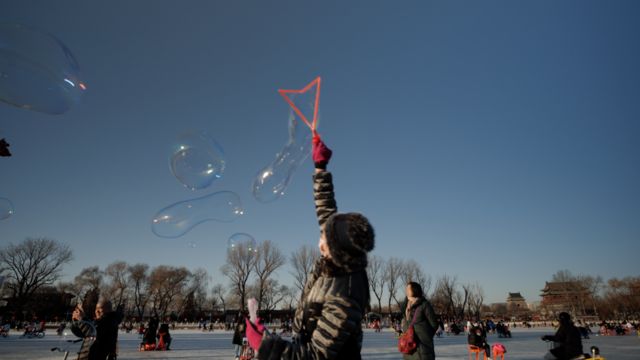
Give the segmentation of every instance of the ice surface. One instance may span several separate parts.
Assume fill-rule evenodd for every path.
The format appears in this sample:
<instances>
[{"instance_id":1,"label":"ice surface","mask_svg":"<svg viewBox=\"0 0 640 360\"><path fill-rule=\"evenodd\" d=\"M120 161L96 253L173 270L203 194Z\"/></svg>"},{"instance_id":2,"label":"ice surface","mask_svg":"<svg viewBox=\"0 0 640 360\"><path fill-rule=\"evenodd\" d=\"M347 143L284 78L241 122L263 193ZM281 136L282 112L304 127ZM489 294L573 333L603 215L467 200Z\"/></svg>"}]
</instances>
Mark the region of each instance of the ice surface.
<instances>
[{"instance_id":1,"label":"ice surface","mask_svg":"<svg viewBox=\"0 0 640 360\"><path fill-rule=\"evenodd\" d=\"M233 348L231 344L232 333L228 331L203 332L195 330L172 330L173 342L171 351L158 351L138 352L138 345L141 340L137 334L128 334L121 332L119 336L119 360L140 359L178 359L185 360L208 359L233 359ZM0 338L0 357L7 360L38 359L62 360L65 354L49 350L59 345L60 339L53 330L47 332L46 336L41 339L20 338L20 334L12 330L8 338ZM541 335L554 333L553 328L536 328L528 329L514 328L512 339L502 339L494 335L489 335L490 345L498 341L507 347L506 360L537 360L542 359L549 346L539 339ZM640 359L640 339L635 334L625 336L594 336L583 341L584 350L588 351L590 346L595 345L599 347L603 356L609 360L625 360ZM390 330L386 329L378 334L365 329L364 343L362 353L363 359L402 359L396 348L396 337ZM465 335L456 336L452 335L434 339L436 346L436 356L438 360L463 360L468 359ZM72 353L68 356L70 360L75 359L76 355ZM78 351L79 345L73 349Z\"/></svg>"}]
</instances>

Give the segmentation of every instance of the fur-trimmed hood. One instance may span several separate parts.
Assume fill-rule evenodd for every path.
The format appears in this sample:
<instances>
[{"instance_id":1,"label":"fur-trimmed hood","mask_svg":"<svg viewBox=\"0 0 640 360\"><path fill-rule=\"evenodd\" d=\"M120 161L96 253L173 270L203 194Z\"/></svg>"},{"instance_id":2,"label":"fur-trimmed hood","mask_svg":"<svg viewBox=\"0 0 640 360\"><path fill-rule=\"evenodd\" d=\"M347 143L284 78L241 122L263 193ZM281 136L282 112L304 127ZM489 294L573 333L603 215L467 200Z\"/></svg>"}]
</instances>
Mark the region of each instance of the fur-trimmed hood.
<instances>
[{"instance_id":1,"label":"fur-trimmed hood","mask_svg":"<svg viewBox=\"0 0 640 360\"><path fill-rule=\"evenodd\" d=\"M374 249L375 243L375 235L374 230L367 218L359 213L349 213L341 214L337 213L329 217L324 225L324 232L332 262L339 268L343 268L351 271L364 268L367 264L367 253Z\"/></svg>"}]
</instances>

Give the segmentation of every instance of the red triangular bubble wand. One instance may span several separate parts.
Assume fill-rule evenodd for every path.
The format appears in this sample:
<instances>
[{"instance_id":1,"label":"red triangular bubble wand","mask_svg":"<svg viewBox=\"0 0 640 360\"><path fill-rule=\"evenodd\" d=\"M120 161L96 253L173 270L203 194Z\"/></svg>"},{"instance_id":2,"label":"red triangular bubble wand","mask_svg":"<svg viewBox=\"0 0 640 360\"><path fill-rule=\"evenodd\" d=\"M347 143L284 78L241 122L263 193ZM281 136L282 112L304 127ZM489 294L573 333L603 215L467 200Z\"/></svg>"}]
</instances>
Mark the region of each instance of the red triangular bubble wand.
<instances>
[{"instance_id":1,"label":"red triangular bubble wand","mask_svg":"<svg viewBox=\"0 0 640 360\"><path fill-rule=\"evenodd\" d=\"M278 91L279 93L291 107L294 111L305 123L310 129L315 136L317 136L316 129L319 104L321 77L317 77L303 88L298 90L287 90L279 89ZM313 113L313 117L310 122L307 118L293 101L289 98L288 94L302 94L308 91L315 86L316 88L316 92L315 96Z\"/></svg>"}]
</instances>

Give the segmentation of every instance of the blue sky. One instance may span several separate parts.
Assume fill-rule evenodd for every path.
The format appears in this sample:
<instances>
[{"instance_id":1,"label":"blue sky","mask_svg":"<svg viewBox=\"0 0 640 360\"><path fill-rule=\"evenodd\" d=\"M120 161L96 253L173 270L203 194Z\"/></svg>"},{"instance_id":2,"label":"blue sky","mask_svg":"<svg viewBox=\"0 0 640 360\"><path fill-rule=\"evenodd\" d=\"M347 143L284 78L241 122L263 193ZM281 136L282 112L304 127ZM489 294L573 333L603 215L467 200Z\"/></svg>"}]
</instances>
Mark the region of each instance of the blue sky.
<instances>
[{"instance_id":1,"label":"blue sky","mask_svg":"<svg viewBox=\"0 0 640 360\"><path fill-rule=\"evenodd\" d=\"M312 162L306 161L294 177L285 198L267 205L253 200L249 189L256 172L271 161L287 140L288 107L275 90L301 87L319 75L323 77L320 133L335 153L331 165L340 211L360 211L369 217L377 232L376 256L415 259L434 280L442 274L456 275L461 283L480 283L489 302L505 301L508 292L520 291L528 301L538 300L539 291L558 269L608 278L639 274L640 232L640 121L640 3L633 1L492 1L488 2L428 1L155 1L3 1L0 5L0 20L36 26L58 36L74 52L88 88L80 104L61 116L52 116L0 104L0 136L9 139L14 156L0 159L0 196L12 200L16 214L0 223L0 245L42 235L71 244L76 258L64 271L74 277L84 266L106 265L116 260L206 268L214 277L213 282L227 282L217 271L224 261L227 237L237 232L251 233L257 240L274 240L287 254L303 244L316 245L318 234L311 195ZM160 239L149 230L152 214L171 203L221 190L236 191L244 201L245 215L232 224L205 223L179 239ZM186 190L169 171L167 155L176 138L186 130L208 131L225 150L227 165L224 176L205 191Z\"/></svg>"}]
</instances>

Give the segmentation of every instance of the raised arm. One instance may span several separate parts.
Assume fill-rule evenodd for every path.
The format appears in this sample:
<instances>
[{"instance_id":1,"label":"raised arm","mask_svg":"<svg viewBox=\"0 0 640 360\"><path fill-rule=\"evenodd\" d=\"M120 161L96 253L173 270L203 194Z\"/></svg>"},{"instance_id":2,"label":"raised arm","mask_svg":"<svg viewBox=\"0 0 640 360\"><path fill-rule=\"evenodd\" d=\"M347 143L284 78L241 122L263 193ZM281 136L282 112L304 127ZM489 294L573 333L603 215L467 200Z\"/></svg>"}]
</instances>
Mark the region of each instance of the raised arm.
<instances>
[{"instance_id":1,"label":"raised arm","mask_svg":"<svg viewBox=\"0 0 640 360\"><path fill-rule=\"evenodd\" d=\"M319 224L321 229L328 218L337 212L337 207L334 194L334 190L332 180L332 174L326 170L327 165L332 155L332 151L328 148L317 134L314 133L312 155L315 167L315 172L313 178L313 182L314 200Z\"/></svg>"}]
</instances>

